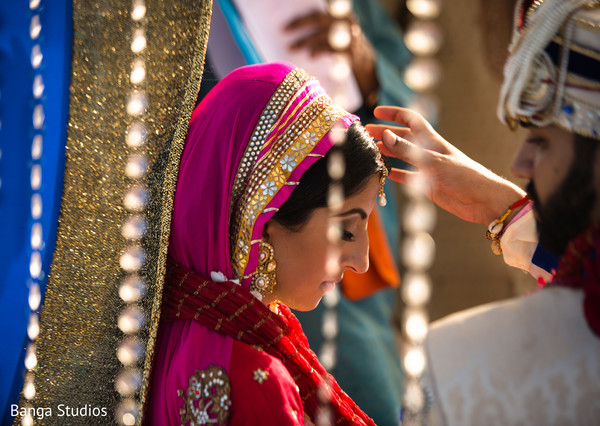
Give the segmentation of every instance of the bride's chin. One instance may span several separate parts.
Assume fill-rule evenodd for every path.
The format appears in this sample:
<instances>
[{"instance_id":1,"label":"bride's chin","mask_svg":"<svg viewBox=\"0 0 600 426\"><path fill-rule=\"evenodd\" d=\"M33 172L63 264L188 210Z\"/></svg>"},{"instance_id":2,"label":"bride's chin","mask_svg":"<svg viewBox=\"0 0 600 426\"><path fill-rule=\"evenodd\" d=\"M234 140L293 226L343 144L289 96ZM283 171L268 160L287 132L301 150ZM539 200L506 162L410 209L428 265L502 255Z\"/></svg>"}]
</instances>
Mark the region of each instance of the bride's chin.
<instances>
[{"instance_id":1,"label":"bride's chin","mask_svg":"<svg viewBox=\"0 0 600 426\"><path fill-rule=\"evenodd\" d=\"M311 302L307 302L293 306L287 305L292 309L297 311L304 312L311 311L315 309L321 301L322 297L318 297L317 299Z\"/></svg>"}]
</instances>

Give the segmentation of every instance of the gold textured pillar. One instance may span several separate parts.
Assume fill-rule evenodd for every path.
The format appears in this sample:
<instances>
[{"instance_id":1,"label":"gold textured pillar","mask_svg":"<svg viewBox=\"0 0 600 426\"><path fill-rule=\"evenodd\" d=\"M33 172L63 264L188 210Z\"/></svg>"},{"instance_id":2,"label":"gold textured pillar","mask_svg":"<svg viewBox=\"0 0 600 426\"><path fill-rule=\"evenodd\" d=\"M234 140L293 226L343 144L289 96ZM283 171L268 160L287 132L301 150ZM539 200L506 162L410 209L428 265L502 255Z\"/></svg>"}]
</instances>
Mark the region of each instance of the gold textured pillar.
<instances>
[{"instance_id":1,"label":"gold textured pillar","mask_svg":"<svg viewBox=\"0 0 600 426\"><path fill-rule=\"evenodd\" d=\"M33 424L115 424L114 411L121 399L114 386L114 380L121 368L115 352L124 335L116 325L123 305L118 292L122 273L118 260L126 243L120 229L127 212L123 206L123 194L130 184L124 173L129 148L125 142L126 130L132 119L126 114L125 104L131 87L129 77L133 56L130 45L132 31L131 0L101 0L96 2L73 1L73 34L70 100L64 184L56 246L41 314L41 329L37 344L38 365L35 370L36 395L32 402L33 408L52 409L52 415ZM146 324L139 335L147 347L143 361L137 366L144 371L141 390L135 395L138 402L144 403L153 343L156 334L173 195L180 155L201 80L210 23L212 0L146 0L147 11L145 21L147 44L144 54L146 65L145 89L148 100L144 121L149 130L149 137L142 151L148 156L151 170L147 181L151 196L147 211L149 223L145 244L147 259L143 274L149 287L141 305L147 316ZM80 409L106 408L107 416L66 416L65 408ZM19 407L26 406L22 395Z\"/></svg>"}]
</instances>

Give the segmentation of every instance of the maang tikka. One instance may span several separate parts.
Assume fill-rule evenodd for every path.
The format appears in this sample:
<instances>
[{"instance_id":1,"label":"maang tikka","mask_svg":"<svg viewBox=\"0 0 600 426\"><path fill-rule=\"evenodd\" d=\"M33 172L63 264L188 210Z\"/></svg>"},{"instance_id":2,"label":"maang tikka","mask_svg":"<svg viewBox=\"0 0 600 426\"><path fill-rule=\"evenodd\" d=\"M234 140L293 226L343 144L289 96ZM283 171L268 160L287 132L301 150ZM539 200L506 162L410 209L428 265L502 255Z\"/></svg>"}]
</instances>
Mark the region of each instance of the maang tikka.
<instances>
[{"instance_id":1,"label":"maang tikka","mask_svg":"<svg viewBox=\"0 0 600 426\"><path fill-rule=\"evenodd\" d=\"M250 287L250 291L255 291L259 293L263 296L272 292L276 284L276 269L277 265L274 256L274 249L271 244L263 240L259 243L258 263L255 273L254 273Z\"/></svg>"}]
</instances>

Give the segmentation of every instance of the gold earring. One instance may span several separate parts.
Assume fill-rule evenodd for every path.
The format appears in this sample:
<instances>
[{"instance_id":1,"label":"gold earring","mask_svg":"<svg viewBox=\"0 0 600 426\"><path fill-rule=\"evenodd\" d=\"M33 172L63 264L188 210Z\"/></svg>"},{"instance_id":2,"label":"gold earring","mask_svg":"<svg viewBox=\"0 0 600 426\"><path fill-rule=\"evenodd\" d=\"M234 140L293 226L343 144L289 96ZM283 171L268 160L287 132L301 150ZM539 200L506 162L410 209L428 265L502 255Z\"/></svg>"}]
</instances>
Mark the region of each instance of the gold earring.
<instances>
[{"instance_id":1,"label":"gold earring","mask_svg":"<svg viewBox=\"0 0 600 426\"><path fill-rule=\"evenodd\" d=\"M262 295L265 295L272 292L276 284L276 269L277 265L274 256L274 249L272 245L262 239L259 246L258 264L250 286L250 291L256 291Z\"/></svg>"},{"instance_id":2,"label":"gold earring","mask_svg":"<svg viewBox=\"0 0 600 426\"><path fill-rule=\"evenodd\" d=\"M389 174L388 170L384 165L382 173L380 177L379 188L378 192L379 200L379 205L383 207L387 205L387 201L384 190L384 185Z\"/></svg>"}]
</instances>

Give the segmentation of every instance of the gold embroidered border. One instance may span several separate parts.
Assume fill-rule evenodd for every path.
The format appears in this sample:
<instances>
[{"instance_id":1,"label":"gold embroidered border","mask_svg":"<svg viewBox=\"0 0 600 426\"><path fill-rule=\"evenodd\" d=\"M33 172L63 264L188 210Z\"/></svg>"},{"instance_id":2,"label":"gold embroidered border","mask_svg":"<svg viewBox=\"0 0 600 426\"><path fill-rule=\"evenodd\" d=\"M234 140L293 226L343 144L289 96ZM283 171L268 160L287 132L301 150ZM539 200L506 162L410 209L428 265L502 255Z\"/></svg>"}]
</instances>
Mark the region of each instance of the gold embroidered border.
<instances>
[{"instance_id":1,"label":"gold embroidered border","mask_svg":"<svg viewBox=\"0 0 600 426\"><path fill-rule=\"evenodd\" d=\"M312 100L308 107L299 115L294 123L274 142L269 151L259 162L250 178L246 189L240 200L239 208L235 213L232 232L235 242L232 246L232 268L235 276L243 276L249 259L251 244L252 232L257 218L281 188L287 183L287 179L299 164L309 155L316 145L338 120L348 113L336 105L332 104L329 96L323 95Z\"/></svg>"},{"instance_id":2,"label":"gold embroidered border","mask_svg":"<svg viewBox=\"0 0 600 426\"><path fill-rule=\"evenodd\" d=\"M234 180L230 208L232 212L235 204L243 192L247 179L248 174L254 165L255 161L263 146L264 141L284 107L289 103L290 99L306 81L311 78L303 69L294 69L285 78L276 91L272 96L263 111L250 139L250 141L243 155Z\"/></svg>"},{"instance_id":3,"label":"gold embroidered border","mask_svg":"<svg viewBox=\"0 0 600 426\"><path fill-rule=\"evenodd\" d=\"M273 143L269 152L259 161L263 165L256 164L253 168L253 175L251 176L239 203L239 207L234 213L234 219L232 231L233 244L232 245L232 270L236 276L243 276L249 255L252 232L256 218L288 178L280 175L273 176L277 181L268 182L267 178L269 173L273 168L278 158L286 148L285 143L293 144L303 129L307 127L312 117L317 115L319 105L315 98L308 107L297 117L295 122ZM261 198L252 204L254 196ZM263 191L256 193L262 183ZM293 169L299 163L296 163L292 165Z\"/></svg>"}]
</instances>

